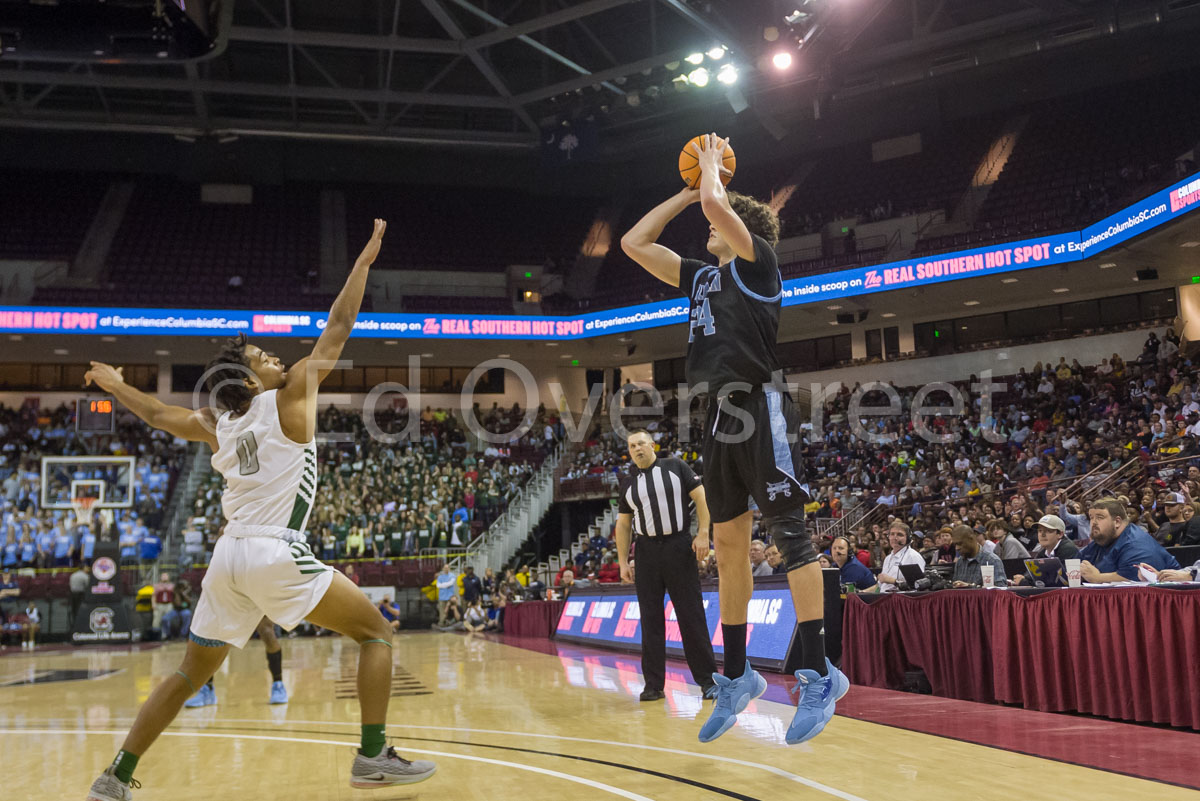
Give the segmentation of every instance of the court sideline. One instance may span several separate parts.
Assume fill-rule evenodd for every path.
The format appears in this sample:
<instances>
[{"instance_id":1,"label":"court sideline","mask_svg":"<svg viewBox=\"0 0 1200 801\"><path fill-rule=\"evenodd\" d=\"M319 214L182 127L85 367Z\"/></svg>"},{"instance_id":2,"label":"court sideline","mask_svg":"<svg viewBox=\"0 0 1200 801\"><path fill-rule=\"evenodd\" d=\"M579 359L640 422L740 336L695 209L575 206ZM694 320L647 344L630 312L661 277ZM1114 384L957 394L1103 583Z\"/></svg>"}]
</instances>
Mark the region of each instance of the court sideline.
<instances>
[{"instance_id":1,"label":"court sideline","mask_svg":"<svg viewBox=\"0 0 1200 801\"><path fill-rule=\"evenodd\" d=\"M887 708L877 690L851 690L847 715L839 715L820 738L797 748L782 744L791 711L779 681L742 715L738 727L710 746L695 741L703 701L674 666L668 673L666 702L639 704L641 684L636 657L554 647L550 653L452 634L401 634L395 644L396 682L388 731L401 753L439 762L439 774L425 785L366 793L347 786L350 757L358 735L356 703L338 690L352 680L356 647L339 638L285 640L285 678L293 699L286 707L266 705L269 678L258 642L232 655L217 677L218 706L184 711L139 767L137 799L206 799L225 791L265 801L289 799L495 798L497 794L536 799L585 798L672 799L721 798L757 801L780 798L882 801L914 798L953 799L994 797L999 787L1043 787L1057 799L1200 799L1196 790L900 728L914 723L901 717L885 725L854 716ZM8 654L0 663L0 749L23 770L9 774L9 789L19 799L82 799L90 780L110 761L135 710L156 683L176 668L183 646L103 650L74 649ZM979 727L1000 726L994 713L1037 714L982 706L978 713ZM1081 752L1099 747L1085 729L1076 743ZM1191 744L1198 735L1165 731ZM1071 726L1077 719L1049 716Z\"/></svg>"}]
</instances>

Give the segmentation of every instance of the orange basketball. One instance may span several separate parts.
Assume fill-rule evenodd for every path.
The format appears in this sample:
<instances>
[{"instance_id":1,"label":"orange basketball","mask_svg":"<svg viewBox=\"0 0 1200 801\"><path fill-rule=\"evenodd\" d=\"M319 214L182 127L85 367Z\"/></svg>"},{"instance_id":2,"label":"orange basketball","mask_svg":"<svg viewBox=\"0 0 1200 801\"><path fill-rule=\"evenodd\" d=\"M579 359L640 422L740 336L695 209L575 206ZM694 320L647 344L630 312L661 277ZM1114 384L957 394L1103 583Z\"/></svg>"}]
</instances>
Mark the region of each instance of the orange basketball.
<instances>
[{"instance_id":1,"label":"orange basketball","mask_svg":"<svg viewBox=\"0 0 1200 801\"><path fill-rule=\"evenodd\" d=\"M695 148L701 143L701 138L697 136L690 140L680 152L678 163L679 172L686 185L692 189L697 189L700 183L701 173ZM730 145L726 144L723 153L723 166L730 172L722 175L722 182L727 185L731 180L736 169L736 157L734 151Z\"/></svg>"}]
</instances>

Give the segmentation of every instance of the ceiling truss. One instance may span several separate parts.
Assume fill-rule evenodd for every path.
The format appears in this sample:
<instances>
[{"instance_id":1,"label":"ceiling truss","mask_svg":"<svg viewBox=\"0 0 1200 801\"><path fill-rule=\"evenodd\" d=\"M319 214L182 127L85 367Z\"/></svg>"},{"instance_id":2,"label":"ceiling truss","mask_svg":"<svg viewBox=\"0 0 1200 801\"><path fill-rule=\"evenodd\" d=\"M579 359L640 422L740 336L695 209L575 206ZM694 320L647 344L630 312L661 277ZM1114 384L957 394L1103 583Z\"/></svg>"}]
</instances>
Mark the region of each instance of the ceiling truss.
<instances>
[{"instance_id":1,"label":"ceiling truss","mask_svg":"<svg viewBox=\"0 0 1200 801\"><path fill-rule=\"evenodd\" d=\"M621 101L650 75L690 52L725 43L742 70L739 88L753 106L755 91L771 79L758 71L768 47L762 39L763 25L781 23L752 9L773 9L778 3L725 0L383 0L349 5L318 0L235 0L225 51L208 60L183 64L128 65L0 59L0 128L170 132L189 137L251 135L532 149L538 147L539 131L563 113L563 103L629 107ZM896 59L974 41L1001 30L1010 31L1098 13L1101 0L870 0L868 12L831 28L842 68L876 68ZM886 41L872 36L880 25L897 23L904 34ZM723 93L716 91L711 102L725 104ZM984 4L995 11L990 15L977 13Z\"/></svg>"}]
</instances>

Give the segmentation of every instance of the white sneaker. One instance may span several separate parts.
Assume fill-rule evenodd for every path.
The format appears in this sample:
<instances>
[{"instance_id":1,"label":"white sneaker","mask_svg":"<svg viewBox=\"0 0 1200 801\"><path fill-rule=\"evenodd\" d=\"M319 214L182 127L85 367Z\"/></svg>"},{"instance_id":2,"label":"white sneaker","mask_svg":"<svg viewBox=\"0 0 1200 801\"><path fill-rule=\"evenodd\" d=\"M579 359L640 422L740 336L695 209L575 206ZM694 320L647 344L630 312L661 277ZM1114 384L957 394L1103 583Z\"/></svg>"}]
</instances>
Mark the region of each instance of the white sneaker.
<instances>
[{"instance_id":1,"label":"white sneaker","mask_svg":"<svg viewBox=\"0 0 1200 801\"><path fill-rule=\"evenodd\" d=\"M351 776L351 787L363 789L402 784L414 784L430 778L436 771L436 765L429 761L408 761L399 756L392 747L388 747L375 757L369 758L356 750Z\"/></svg>"},{"instance_id":2,"label":"white sneaker","mask_svg":"<svg viewBox=\"0 0 1200 801\"><path fill-rule=\"evenodd\" d=\"M132 795L131 788L135 789L140 788L140 783L132 779L128 784L122 783L115 775L114 770L111 766L94 781L86 801L132 801Z\"/></svg>"}]
</instances>

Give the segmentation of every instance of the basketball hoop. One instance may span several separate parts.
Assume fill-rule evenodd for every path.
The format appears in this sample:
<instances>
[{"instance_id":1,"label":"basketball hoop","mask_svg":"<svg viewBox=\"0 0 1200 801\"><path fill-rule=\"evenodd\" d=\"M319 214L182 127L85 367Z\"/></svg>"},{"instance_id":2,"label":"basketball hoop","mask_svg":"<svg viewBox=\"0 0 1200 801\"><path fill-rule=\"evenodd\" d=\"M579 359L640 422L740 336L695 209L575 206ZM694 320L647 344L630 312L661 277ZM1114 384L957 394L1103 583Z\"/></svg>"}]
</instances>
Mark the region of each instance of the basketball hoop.
<instances>
[{"instance_id":1,"label":"basketball hoop","mask_svg":"<svg viewBox=\"0 0 1200 801\"><path fill-rule=\"evenodd\" d=\"M98 499L94 497L77 497L71 500L71 506L74 512L78 526L82 526L86 525L90 527L92 519L92 510Z\"/></svg>"}]
</instances>

